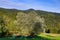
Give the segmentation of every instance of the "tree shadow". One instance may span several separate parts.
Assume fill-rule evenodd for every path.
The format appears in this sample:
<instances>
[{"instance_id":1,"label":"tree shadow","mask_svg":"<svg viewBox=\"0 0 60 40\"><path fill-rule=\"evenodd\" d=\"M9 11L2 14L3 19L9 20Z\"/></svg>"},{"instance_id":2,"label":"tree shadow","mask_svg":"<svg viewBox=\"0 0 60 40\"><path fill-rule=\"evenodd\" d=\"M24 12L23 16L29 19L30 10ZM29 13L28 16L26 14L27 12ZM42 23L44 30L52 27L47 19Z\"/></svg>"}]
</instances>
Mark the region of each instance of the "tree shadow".
<instances>
[{"instance_id":1,"label":"tree shadow","mask_svg":"<svg viewBox=\"0 0 60 40\"><path fill-rule=\"evenodd\" d=\"M34 35L36 36L17 36L13 39L18 40L56 40L54 39L53 39L45 37Z\"/></svg>"},{"instance_id":2,"label":"tree shadow","mask_svg":"<svg viewBox=\"0 0 60 40\"><path fill-rule=\"evenodd\" d=\"M47 37L38 36L34 35L36 36L16 36L9 38L11 37L7 38L2 38L1 40L5 39L4 40L6 39L7 40L54 40L56 39L45 38Z\"/></svg>"},{"instance_id":3,"label":"tree shadow","mask_svg":"<svg viewBox=\"0 0 60 40\"><path fill-rule=\"evenodd\" d=\"M32 34L31 32L29 36L22 36L20 35L12 37L11 38L15 40L15 39L18 40L56 40L54 39L53 39L46 37L39 36L35 35L32 31Z\"/></svg>"}]
</instances>

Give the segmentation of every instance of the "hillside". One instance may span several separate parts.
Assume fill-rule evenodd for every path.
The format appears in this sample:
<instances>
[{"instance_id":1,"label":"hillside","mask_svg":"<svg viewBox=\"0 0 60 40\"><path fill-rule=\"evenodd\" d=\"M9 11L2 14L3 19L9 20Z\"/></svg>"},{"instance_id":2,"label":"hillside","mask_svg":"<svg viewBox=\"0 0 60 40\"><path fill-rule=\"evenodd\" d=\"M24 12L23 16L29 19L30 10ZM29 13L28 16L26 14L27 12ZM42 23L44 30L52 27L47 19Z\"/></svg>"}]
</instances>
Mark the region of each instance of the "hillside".
<instances>
[{"instance_id":1,"label":"hillside","mask_svg":"<svg viewBox=\"0 0 60 40\"><path fill-rule=\"evenodd\" d=\"M10 31L15 30L14 25L13 23L16 18L17 13L20 12L28 13L32 11L36 12L36 14L37 14L45 19L45 23L47 28L46 27L46 32L50 31L48 32L53 33L60 33L60 14L58 13L48 12L40 10L28 9L30 10L20 10L12 9L8 9L0 8L0 18L4 18L3 19L6 23L7 26Z\"/></svg>"}]
</instances>

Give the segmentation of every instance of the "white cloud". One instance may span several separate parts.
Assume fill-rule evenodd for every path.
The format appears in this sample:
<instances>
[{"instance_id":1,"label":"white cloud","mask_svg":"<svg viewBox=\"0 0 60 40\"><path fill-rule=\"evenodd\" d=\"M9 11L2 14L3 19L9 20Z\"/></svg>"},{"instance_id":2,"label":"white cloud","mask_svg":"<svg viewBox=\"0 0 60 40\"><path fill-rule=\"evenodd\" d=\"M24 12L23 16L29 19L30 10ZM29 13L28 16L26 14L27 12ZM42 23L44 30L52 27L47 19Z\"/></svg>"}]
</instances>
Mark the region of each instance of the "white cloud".
<instances>
[{"instance_id":1,"label":"white cloud","mask_svg":"<svg viewBox=\"0 0 60 40\"><path fill-rule=\"evenodd\" d=\"M18 8L23 7L28 7L29 5L25 3L21 3L20 1L20 3L9 1L11 0L0 0L0 6L3 6L10 7L8 6L13 7L17 8L16 7Z\"/></svg>"}]
</instances>

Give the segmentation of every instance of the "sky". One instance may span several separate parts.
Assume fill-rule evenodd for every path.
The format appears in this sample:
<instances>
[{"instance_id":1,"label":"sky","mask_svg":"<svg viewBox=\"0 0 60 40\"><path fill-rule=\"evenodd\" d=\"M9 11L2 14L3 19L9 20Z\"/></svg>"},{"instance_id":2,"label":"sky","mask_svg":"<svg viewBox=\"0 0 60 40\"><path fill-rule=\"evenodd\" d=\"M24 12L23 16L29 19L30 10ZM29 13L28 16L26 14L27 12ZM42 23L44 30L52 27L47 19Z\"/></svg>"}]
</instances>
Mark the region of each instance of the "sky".
<instances>
[{"instance_id":1,"label":"sky","mask_svg":"<svg viewBox=\"0 0 60 40\"><path fill-rule=\"evenodd\" d=\"M26 10L32 8L36 10L41 10L53 12L57 12L60 13L60 0L0 0L0 9L2 7L3 8L16 9L22 10Z\"/></svg>"}]
</instances>

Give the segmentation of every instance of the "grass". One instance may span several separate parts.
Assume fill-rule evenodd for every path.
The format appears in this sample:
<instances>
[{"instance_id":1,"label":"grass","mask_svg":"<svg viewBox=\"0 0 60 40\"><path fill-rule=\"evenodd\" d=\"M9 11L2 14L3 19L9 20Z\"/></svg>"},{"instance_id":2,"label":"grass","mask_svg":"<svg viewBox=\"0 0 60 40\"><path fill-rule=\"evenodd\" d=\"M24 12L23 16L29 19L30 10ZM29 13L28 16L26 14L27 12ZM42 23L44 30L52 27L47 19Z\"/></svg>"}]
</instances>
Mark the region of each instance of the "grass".
<instances>
[{"instance_id":1,"label":"grass","mask_svg":"<svg viewBox=\"0 0 60 40\"><path fill-rule=\"evenodd\" d=\"M60 40L60 35L52 34L40 34L40 35L35 37L35 38L26 37L22 37L18 38L12 37L4 38L0 38L0 40Z\"/></svg>"},{"instance_id":2,"label":"grass","mask_svg":"<svg viewBox=\"0 0 60 40\"><path fill-rule=\"evenodd\" d=\"M60 34L40 34L42 35L38 35L40 36L53 40L53 39L56 40L60 40Z\"/></svg>"}]
</instances>

